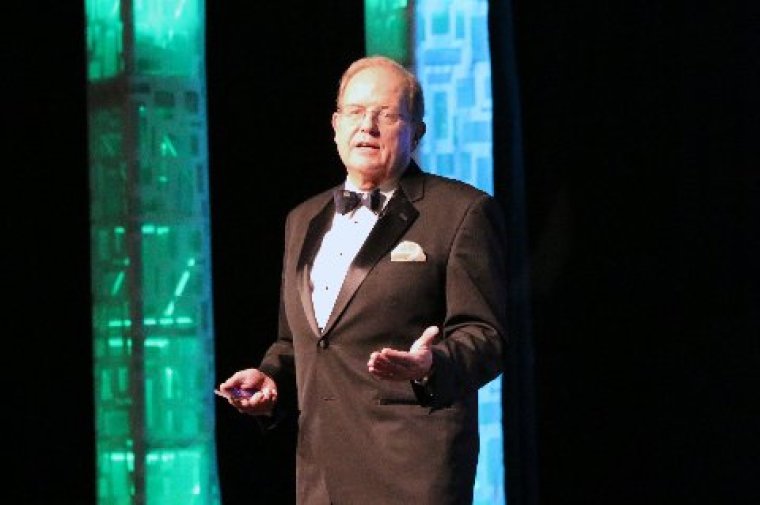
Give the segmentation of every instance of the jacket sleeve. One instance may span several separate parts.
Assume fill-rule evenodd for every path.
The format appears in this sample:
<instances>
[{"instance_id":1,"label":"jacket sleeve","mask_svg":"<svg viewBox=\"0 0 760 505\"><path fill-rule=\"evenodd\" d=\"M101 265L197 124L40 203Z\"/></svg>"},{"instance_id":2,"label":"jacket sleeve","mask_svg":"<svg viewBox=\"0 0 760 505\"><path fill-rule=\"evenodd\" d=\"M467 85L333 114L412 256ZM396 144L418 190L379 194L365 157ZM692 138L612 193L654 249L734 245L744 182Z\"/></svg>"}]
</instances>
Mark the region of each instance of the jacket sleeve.
<instances>
[{"instance_id":1,"label":"jacket sleeve","mask_svg":"<svg viewBox=\"0 0 760 505\"><path fill-rule=\"evenodd\" d=\"M295 365L292 333L288 324L285 312L283 295L286 288L285 283L287 272L288 249L290 245L290 215L286 221L285 232L285 243L283 257L280 292L278 327L278 337L267 350L258 368L272 378L277 385L278 397L277 404L271 416L265 416L257 417L260 427L265 430L274 428L287 418L293 417L297 411L297 397L295 379Z\"/></svg>"},{"instance_id":2,"label":"jacket sleeve","mask_svg":"<svg viewBox=\"0 0 760 505\"><path fill-rule=\"evenodd\" d=\"M446 267L446 315L442 331L444 338L433 346L433 367L428 379L424 384L412 382L412 386L418 399L422 404L436 408L442 408L477 390L498 376L503 369L503 356L507 342L506 331L507 294L506 283L506 228L501 208L495 200L486 193L472 201L457 227Z\"/></svg>"}]
</instances>

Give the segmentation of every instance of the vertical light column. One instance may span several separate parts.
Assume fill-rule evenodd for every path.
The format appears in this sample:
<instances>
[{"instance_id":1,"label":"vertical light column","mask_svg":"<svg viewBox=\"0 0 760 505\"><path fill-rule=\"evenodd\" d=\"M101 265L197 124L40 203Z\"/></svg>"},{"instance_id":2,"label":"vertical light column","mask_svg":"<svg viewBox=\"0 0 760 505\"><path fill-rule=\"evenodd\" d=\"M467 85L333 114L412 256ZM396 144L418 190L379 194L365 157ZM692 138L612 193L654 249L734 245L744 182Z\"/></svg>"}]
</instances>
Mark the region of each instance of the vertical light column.
<instances>
[{"instance_id":1,"label":"vertical light column","mask_svg":"<svg viewBox=\"0 0 760 505\"><path fill-rule=\"evenodd\" d=\"M370 55L381 54L390 57L408 67L412 64L411 60L412 54L409 48L414 46L414 35L410 29L413 18L411 1L406 0L365 0L365 40L366 52Z\"/></svg>"},{"instance_id":2,"label":"vertical light column","mask_svg":"<svg viewBox=\"0 0 760 505\"><path fill-rule=\"evenodd\" d=\"M493 194L493 171L491 65L488 38L488 0L365 0L365 22L367 54L386 54L414 69L426 94L426 115L427 131L417 155L421 165L426 171L462 180ZM502 505L506 502L501 377L482 387L479 393L479 408L481 447L474 493L474 505ZM401 51L408 36L412 50Z\"/></svg>"},{"instance_id":3,"label":"vertical light column","mask_svg":"<svg viewBox=\"0 0 760 505\"><path fill-rule=\"evenodd\" d=\"M151 504L213 505L219 503L214 436L214 373L205 73L204 0L86 0L91 217L91 251L98 504Z\"/></svg>"}]
</instances>

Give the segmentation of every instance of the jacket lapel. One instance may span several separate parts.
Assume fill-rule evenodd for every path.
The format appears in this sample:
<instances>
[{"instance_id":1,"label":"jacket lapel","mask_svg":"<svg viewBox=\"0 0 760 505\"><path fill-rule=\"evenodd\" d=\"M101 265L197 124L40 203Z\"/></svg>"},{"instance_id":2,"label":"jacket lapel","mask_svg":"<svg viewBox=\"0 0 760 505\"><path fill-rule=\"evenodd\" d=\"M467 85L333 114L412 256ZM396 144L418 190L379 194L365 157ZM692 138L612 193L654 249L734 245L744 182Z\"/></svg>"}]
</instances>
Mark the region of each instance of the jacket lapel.
<instances>
[{"instance_id":1,"label":"jacket lapel","mask_svg":"<svg viewBox=\"0 0 760 505\"><path fill-rule=\"evenodd\" d=\"M328 333L332 328L368 274L383 256L394 246L417 217L419 213L411 202L422 197L422 176L419 168L412 162L394 195L388 203L364 244L357 254L348 271L326 325L322 334Z\"/></svg>"},{"instance_id":2,"label":"jacket lapel","mask_svg":"<svg viewBox=\"0 0 760 505\"><path fill-rule=\"evenodd\" d=\"M323 237L327 231L331 223L334 213L334 206L331 198L320 212L313 217L308 226L299 258L297 266L298 288L299 293L304 312L311 328L316 336L320 334L316 319L312 301L312 297L310 281L310 266L312 265L317 253Z\"/></svg>"}]
</instances>

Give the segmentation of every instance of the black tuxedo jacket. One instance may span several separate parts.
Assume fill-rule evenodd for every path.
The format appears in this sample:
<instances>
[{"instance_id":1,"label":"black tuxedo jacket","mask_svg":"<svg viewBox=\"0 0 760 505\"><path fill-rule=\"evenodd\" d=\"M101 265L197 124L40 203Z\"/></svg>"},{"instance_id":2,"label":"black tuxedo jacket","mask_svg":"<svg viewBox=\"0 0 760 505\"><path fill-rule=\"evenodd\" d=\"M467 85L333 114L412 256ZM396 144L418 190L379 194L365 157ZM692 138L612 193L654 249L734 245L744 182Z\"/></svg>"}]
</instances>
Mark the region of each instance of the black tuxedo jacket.
<instances>
[{"instance_id":1,"label":"black tuxedo jacket","mask_svg":"<svg viewBox=\"0 0 760 505\"><path fill-rule=\"evenodd\" d=\"M281 292L279 334L259 367L283 385L295 379L298 413L297 494L299 505L470 504L479 450L477 390L500 374L506 342L505 321L506 305L505 228L500 206L486 193L463 183L424 172L413 162L400 180L399 186L350 267L325 328L317 328L311 300L310 267L334 214L331 188L294 208L287 217ZM407 350L430 324L442 328L435 346L433 372L425 387L411 382L378 381L366 369L370 353L388 347ZM423 248L427 260L414 262L391 261L391 251L402 241L413 241Z\"/></svg>"}]
</instances>

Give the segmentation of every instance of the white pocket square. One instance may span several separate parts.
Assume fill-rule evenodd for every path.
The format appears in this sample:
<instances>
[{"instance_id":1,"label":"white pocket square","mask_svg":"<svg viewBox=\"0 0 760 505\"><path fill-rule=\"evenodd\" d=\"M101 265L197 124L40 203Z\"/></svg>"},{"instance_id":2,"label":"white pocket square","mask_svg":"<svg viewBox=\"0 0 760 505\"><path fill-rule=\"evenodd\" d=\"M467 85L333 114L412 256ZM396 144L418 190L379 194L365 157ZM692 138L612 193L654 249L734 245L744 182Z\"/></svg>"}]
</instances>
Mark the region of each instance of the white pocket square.
<instances>
[{"instance_id":1,"label":"white pocket square","mask_svg":"<svg viewBox=\"0 0 760 505\"><path fill-rule=\"evenodd\" d=\"M410 241L401 241L391 252L391 262L422 262L426 261L426 255L422 248L418 243Z\"/></svg>"}]
</instances>

